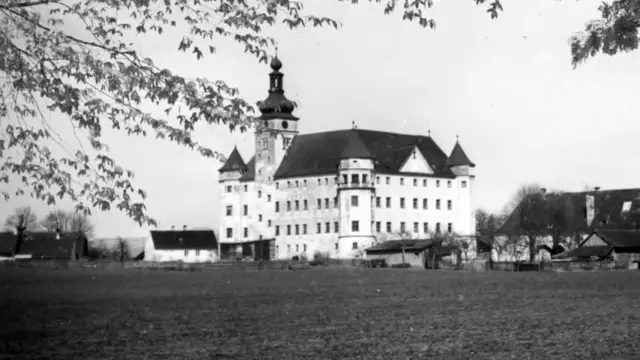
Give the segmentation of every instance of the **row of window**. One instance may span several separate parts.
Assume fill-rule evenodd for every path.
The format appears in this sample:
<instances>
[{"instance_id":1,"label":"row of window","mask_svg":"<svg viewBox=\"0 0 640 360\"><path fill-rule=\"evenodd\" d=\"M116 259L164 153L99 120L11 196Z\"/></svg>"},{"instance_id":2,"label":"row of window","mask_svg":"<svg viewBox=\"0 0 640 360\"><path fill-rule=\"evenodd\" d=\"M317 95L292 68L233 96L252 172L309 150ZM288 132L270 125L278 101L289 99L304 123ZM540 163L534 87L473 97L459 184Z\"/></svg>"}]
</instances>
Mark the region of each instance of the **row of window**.
<instances>
[{"instance_id":1,"label":"row of window","mask_svg":"<svg viewBox=\"0 0 640 360\"><path fill-rule=\"evenodd\" d=\"M367 184L367 175L365 174L357 175L359 174L351 174L351 184ZM294 187L299 187L301 183L299 180L292 181L288 180L286 183L288 188ZM230 185L226 185L226 193L231 193L234 188ZM462 188L467 188L467 181L464 180L460 182ZM385 182L387 185L391 184L391 177L386 176ZM348 184L348 179L347 175L343 175L343 184ZM419 182L417 178L413 178L413 186L417 187ZM422 179L422 186L427 188L427 179ZM302 187L307 187L307 180L306 179L302 180ZM452 188L452 181L447 179L447 187ZM338 177L333 177L333 184L338 184ZM324 184L329 186L329 178L324 178ZM248 186L246 183L243 187L244 192L248 192ZM376 184L380 184L380 176L376 176ZM405 184L404 178L400 178L400 186ZM322 185L322 179L317 179L317 184L318 186ZM440 180L436 180L436 188L440 188ZM279 189L279 182L275 182L276 189Z\"/></svg>"},{"instance_id":2,"label":"row of window","mask_svg":"<svg viewBox=\"0 0 640 360\"><path fill-rule=\"evenodd\" d=\"M295 224L293 225L289 224L283 227L286 232L281 235L280 225L275 225L275 236L286 235L304 235L308 234L308 229L307 224ZM323 228L324 228L324 233L331 233L332 229L331 222L325 222L323 227L322 221L316 224L316 233L319 234L323 233ZM359 221L351 221L351 232L359 232ZM375 222L375 233L382 233L382 222ZM413 222L413 233L420 233L420 222ZM233 228L226 228L226 238L233 238ZM408 231L405 222L400 222L400 232L403 233ZM428 222L423 222L423 233L429 233L430 230ZM339 233L339 222L333 222L333 233ZM385 231L388 233L392 233L392 223L387 221ZM441 223L437 222L435 228L435 233L441 233ZM453 223L447 223L447 232L450 233L453 231ZM248 227L243 227L243 237L248 238ZM269 220L269 227L271 224Z\"/></svg>"},{"instance_id":3,"label":"row of window","mask_svg":"<svg viewBox=\"0 0 640 360\"><path fill-rule=\"evenodd\" d=\"M358 249L358 243L353 241L352 245L352 249L354 250ZM299 244L295 244L295 252L298 253L300 249ZM287 252L291 254L291 245L287 243ZM306 244L302 244L303 248L303 252L307 252L307 246ZM339 245L336 241L335 246L335 250L338 251L339 247ZM276 245L276 253L279 253L279 245Z\"/></svg>"}]
</instances>

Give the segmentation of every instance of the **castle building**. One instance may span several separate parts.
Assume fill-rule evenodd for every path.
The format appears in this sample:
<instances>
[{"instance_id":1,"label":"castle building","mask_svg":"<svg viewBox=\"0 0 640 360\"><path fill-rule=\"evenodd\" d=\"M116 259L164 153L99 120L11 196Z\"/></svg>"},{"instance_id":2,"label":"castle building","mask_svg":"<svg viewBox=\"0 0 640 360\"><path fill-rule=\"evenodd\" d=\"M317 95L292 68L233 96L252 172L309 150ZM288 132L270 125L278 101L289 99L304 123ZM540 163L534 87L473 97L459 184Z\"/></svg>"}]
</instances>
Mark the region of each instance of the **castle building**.
<instances>
[{"instance_id":1,"label":"castle building","mask_svg":"<svg viewBox=\"0 0 640 360\"><path fill-rule=\"evenodd\" d=\"M355 128L299 135L300 119L292 114L296 105L284 96L282 64L276 56L271 63L269 96L258 104L261 115L255 134L255 155L246 162L235 147L220 170L220 223L219 242L224 246L240 245L273 238L272 257L286 259L297 255L312 258L317 252L335 258L362 258L365 249L377 241L398 239L402 237L427 238L434 233L453 233L464 236L475 235L475 221L472 203L475 164L469 160L458 141L448 157L430 136L392 133Z\"/></svg>"}]
</instances>

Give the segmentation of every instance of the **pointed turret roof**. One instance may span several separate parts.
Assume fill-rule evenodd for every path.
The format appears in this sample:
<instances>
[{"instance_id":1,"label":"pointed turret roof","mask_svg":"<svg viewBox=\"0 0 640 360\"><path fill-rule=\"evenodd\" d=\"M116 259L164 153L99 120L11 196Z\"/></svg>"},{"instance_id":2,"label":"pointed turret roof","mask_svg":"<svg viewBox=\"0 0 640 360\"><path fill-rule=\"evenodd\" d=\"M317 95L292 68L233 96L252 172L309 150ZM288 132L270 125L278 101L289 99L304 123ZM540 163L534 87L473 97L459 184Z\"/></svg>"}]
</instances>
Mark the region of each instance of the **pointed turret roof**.
<instances>
[{"instance_id":1,"label":"pointed turret roof","mask_svg":"<svg viewBox=\"0 0 640 360\"><path fill-rule=\"evenodd\" d=\"M344 149L340 157L340 158L344 159L351 158L355 158L372 159L373 156L364 143L360 137L357 130L352 130L346 133L347 139L347 144Z\"/></svg>"},{"instance_id":2,"label":"pointed turret roof","mask_svg":"<svg viewBox=\"0 0 640 360\"><path fill-rule=\"evenodd\" d=\"M219 172L232 171L243 171L246 169L246 165L239 152L235 146L234 148L224 165L218 170Z\"/></svg>"},{"instance_id":3,"label":"pointed turret roof","mask_svg":"<svg viewBox=\"0 0 640 360\"><path fill-rule=\"evenodd\" d=\"M450 155L447 160L447 166L456 166L465 165L475 167L475 165L468 157L462 148L458 141L457 141Z\"/></svg>"}]
</instances>

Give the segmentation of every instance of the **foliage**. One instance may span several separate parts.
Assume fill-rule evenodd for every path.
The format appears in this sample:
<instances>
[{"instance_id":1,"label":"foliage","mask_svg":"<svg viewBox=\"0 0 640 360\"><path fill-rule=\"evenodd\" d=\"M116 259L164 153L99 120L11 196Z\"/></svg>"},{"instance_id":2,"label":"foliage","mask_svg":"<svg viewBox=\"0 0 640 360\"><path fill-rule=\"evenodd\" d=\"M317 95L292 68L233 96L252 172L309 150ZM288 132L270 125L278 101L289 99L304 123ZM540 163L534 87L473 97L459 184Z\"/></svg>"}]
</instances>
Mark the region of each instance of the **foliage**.
<instances>
[{"instance_id":1,"label":"foliage","mask_svg":"<svg viewBox=\"0 0 640 360\"><path fill-rule=\"evenodd\" d=\"M37 231L39 228L38 220L37 216L30 207L26 206L15 209L13 214L12 214L5 219L5 229L11 231L16 231L20 232L27 231Z\"/></svg>"},{"instance_id":2,"label":"foliage","mask_svg":"<svg viewBox=\"0 0 640 360\"><path fill-rule=\"evenodd\" d=\"M72 212L61 210L51 210L40 222L41 226L47 231L55 231L58 229L63 232L81 232L89 239L93 238L95 234L94 227L88 216L81 213Z\"/></svg>"},{"instance_id":3,"label":"foliage","mask_svg":"<svg viewBox=\"0 0 640 360\"><path fill-rule=\"evenodd\" d=\"M109 211L113 205L140 224L157 224L147 213L144 201L147 193L133 185L133 171L124 169L109 155L109 146L102 138L103 130L109 127L133 136L151 135L189 148L206 157L224 159L220 153L193 140L194 127L199 123L227 125L232 130L244 131L256 123L254 107L241 97L238 90L222 81L202 78L189 79L159 67L130 44L131 37L154 33L159 34L183 24L187 30L177 47L178 51L190 52L198 59L216 52L216 44L223 39L232 39L264 63L276 40L263 34L263 30L279 22L294 30L309 25L338 27L336 20L305 13L302 1L276 0L235 1L231 0L205 0L194 2L183 0L96 0L75 2L62 0L0 0L0 121L6 122L0 140L0 182L18 181L20 187L14 195L3 190L2 198L27 194L51 205L66 197L73 201L77 211L89 215L92 208ZM433 0L406 0L400 10L402 19L426 28L435 28L435 21L427 16L427 10L433 6ZM46 110L62 114L73 128L74 139L66 139L54 130L45 114ZM491 17L495 18L502 7L499 1L473 0L478 4L487 3ZM142 107L146 102L165 109L165 117L156 116ZM396 11L397 0L386 0L383 13L390 14ZM85 31L70 30L75 22L81 24Z\"/></svg>"},{"instance_id":4,"label":"foliage","mask_svg":"<svg viewBox=\"0 0 640 360\"><path fill-rule=\"evenodd\" d=\"M114 244L114 252L117 256L119 261L124 261L129 259L130 248L129 243L123 238L118 236L116 244Z\"/></svg>"}]
</instances>

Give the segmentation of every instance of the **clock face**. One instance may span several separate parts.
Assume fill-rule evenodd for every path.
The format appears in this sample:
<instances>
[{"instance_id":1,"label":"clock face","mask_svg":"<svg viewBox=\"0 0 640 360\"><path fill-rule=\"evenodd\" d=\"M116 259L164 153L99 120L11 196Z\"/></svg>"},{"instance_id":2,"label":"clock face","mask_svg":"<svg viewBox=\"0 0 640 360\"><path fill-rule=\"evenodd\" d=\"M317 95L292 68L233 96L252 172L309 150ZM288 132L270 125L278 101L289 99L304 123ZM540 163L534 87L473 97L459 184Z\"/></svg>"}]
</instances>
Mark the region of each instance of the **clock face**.
<instances>
[{"instance_id":1,"label":"clock face","mask_svg":"<svg viewBox=\"0 0 640 360\"><path fill-rule=\"evenodd\" d=\"M283 121L282 123L282 127L283 129L287 129L288 127L288 123L287 121Z\"/></svg>"}]
</instances>

